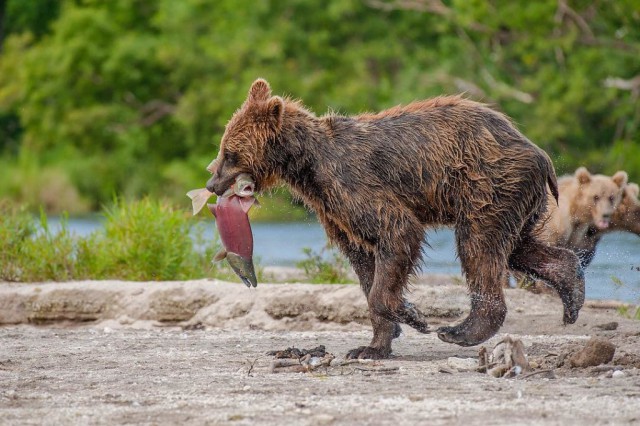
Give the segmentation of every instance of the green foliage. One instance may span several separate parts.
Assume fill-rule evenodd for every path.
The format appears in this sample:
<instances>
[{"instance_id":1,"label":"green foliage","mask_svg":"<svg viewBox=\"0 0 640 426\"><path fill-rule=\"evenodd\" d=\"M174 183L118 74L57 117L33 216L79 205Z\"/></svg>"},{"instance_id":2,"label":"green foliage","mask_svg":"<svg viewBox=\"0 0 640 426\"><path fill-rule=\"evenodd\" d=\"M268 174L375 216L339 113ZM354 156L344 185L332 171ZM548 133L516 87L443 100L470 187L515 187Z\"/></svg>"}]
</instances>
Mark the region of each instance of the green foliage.
<instances>
[{"instance_id":1,"label":"green foliage","mask_svg":"<svg viewBox=\"0 0 640 426\"><path fill-rule=\"evenodd\" d=\"M343 114L384 108L443 93L466 92L469 97L489 102L513 117L525 134L551 154L560 174L586 164L593 172L610 173L626 168L632 180L640 180L640 118L639 99L640 11L635 0L602 1L598 2L543 0L532 2L452 0L448 2L377 0L366 1L274 0L84 0L36 1L8 0L5 19L6 36L0 54L0 161L19 165L26 156L37 170L56 170L87 204L77 209L96 209L117 194L140 199L147 194L182 201L186 190L202 186L207 177L204 168L215 155L227 120L242 102L251 81L260 76L269 79L276 93L298 97L319 114L331 108ZM13 186L0 179L0 195L23 201ZM42 202L39 193L29 204Z\"/></svg>"},{"instance_id":2,"label":"green foliage","mask_svg":"<svg viewBox=\"0 0 640 426\"><path fill-rule=\"evenodd\" d=\"M60 232L53 233L49 228L46 215L41 211L39 226L34 223L32 216L23 209L18 209L5 204L0 209L0 280L9 281L61 281L71 279L74 272L74 263L73 259L74 241L63 218Z\"/></svg>"},{"instance_id":3,"label":"green foliage","mask_svg":"<svg viewBox=\"0 0 640 426\"><path fill-rule=\"evenodd\" d=\"M321 283L342 284L354 282L349 277L350 266L348 262L339 252L325 248L319 252L316 252L310 248L304 248L303 252L307 258L297 263L297 267L303 269L308 281L312 283Z\"/></svg>"},{"instance_id":4,"label":"green foliage","mask_svg":"<svg viewBox=\"0 0 640 426\"><path fill-rule=\"evenodd\" d=\"M194 269L198 270L196 263L199 256L194 251L190 233L190 220L183 213L156 201L146 198L140 201L129 203L117 201L105 213L104 231L93 234L79 245L78 256L78 263L84 266L77 274L86 278L103 279L125 277L130 280L142 281L149 280L170 280L187 278Z\"/></svg>"},{"instance_id":5,"label":"green foliage","mask_svg":"<svg viewBox=\"0 0 640 426\"><path fill-rule=\"evenodd\" d=\"M619 307L617 310L618 314L625 318L640 320L640 306L637 306L626 305Z\"/></svg>"},{"instance_id":6,"label":"green foliage","mask_svg":"<svg viewBox=\"0 0 640 426\"><path fill-rule=\"evenodd\" d=\"M260 205L251 209L249 213L252 221L275 222L288 222L303 221L308 218L309 213L299 204L299 201L292 199L291 195L283 189L279 189L259 198Z\"/></svg>"},{"instance_id":7,"label":"green foliage","mask_svg":"<svg viewBox=\"0 0 640 426\"><path fill-rule=\"evenodd\" d=\"M37 281L60 281L79 279L176 280L209 277L228 278L229 272L217 265L212 265L210 260L220 247L217 240L205 241L203 235L203 223L193 226L193 218L161 202L146 198L140 201L126 202L119 200L106 210L104 227L86 237L78 237L70 233L63 215L60 231L53 232L49 227L46 215L42 211L39 224L35 223L33 216L25 208L17 209L4 202L0 207L0 280L28 282Z\"/></svg>"},{"instance_id":8,"label":"green foliage","mask_svg":"<svg viewBox=\"0 0 640 426\"><path fill-rule=\"evenodd\" d=\"M20 33L28 31L38 37L40 37L49 31L49 23L56 18L60 11L61 0L38 0L34 1L14 0L3 0L6 2L4 34Z\"/></svg>"}]
</instances>

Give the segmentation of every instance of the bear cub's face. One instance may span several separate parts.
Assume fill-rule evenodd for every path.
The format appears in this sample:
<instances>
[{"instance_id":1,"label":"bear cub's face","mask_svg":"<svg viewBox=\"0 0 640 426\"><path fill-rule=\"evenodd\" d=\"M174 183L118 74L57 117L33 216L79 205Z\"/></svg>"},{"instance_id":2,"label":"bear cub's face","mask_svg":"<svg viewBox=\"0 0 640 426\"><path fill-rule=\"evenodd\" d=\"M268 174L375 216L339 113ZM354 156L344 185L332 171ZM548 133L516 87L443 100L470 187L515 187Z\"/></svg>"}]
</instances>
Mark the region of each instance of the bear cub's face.
<instances>
[{"instance_id":1,"label":"bear cub's face","mask_svg":"<svg viewBox=\"0 0 640 426\"><path fill-rule=\"evenodd\" d=\"M264 189L271 184L273 177L273 170L266 157L266 151L269 147L268 142L274 139L279 135L282 125L284 110L284 100L277 96L271 96L271 90L266 80L258 79L252 84L247 98L242 106L232 117L227 125L221 142L218 157L206 168L212 175L207 184L206 188L220 196L232 185L239 174L244 173L251 175L255 182L257 191Z\"/></svg>"},{"instance_id":2,"label":"bear cub's face","mask_svg":"<svg viewBox=\"0 0 640 426\"><path fill-rule=\"evenodd\" d=\"M612 220L617 228L622 228L640 235L640 201L638 197L640 190L639 186L634 183L629 183L624 189L621 202L613 215Z\"/></svg>"},{"instance_id":3,"label":"bear cub's face","mask_svg":"<svg viewBox=\"0 0 640 426\"><path fill-rule=\"evenodd\" d=\"M590 212L591 222L596 228L601 230L609 227L612 215L620 203L622 197L623 189L627 182L627 174L624 172L618 172L612 177L601 175L591 175L586 168L580 167L575 173L579 186L579 207L578 211Z\"/></svg>"}]
</instances>

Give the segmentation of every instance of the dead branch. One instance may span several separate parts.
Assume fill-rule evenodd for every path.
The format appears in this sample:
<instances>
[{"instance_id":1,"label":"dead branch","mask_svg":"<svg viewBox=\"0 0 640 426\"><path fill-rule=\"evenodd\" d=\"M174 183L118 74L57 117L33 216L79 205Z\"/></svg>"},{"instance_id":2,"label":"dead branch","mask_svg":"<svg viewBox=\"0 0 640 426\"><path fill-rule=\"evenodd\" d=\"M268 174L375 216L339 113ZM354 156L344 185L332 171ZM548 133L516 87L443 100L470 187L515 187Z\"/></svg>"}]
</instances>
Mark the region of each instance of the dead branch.
<instances>
[{"instance_id":1,"label":"dead branch","mask_svg":"<svg viewBox=\"0 0 640 426\"><path fill-rule=\"evenodd\" d=\"M142 117L140 121L143 126L148 127L154 124L161 119L168 115L172 114L176 109L175 105L166 102L161 100L152 100L143 105L141 108Z\"/></svg>"},{"instance_id":2,"label":"dead branch","mask_svg":"<svg viewBox=\"0 0 640 426\"><path fill-rule=\"evenodd\" d=\"M621 90L625 90L634 92L640 89L640 75L636 75L634 78L625 80L625 79L614 77L609 77L605 79L603 83L605 87L616 88Z\"/></svg>"},{"instance_id":3,"label":"dead branch","mask_svg":"<svg viewBox=\"0 0 640 426\"><path fill-rule=\"evenodd\" d=\"M444 16L449 16L452 10L439 0L396 0L391 2L387 2L380 0L368 0L367 3L370 7L386 11L399 10L412 10L422 12L428 12Z\"/></svg>"}]
</instances>

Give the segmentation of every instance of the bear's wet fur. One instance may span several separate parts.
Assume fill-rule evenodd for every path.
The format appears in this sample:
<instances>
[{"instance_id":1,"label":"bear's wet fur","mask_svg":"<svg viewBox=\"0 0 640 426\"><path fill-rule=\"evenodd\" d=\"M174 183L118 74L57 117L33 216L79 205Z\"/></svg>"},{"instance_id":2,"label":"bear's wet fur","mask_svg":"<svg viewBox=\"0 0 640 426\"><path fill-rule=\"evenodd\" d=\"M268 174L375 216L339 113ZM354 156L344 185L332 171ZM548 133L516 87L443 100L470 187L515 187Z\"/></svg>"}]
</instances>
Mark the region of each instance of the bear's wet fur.
<instances>
[{"instance_id":1,"label":"bear's wet fur","mask_svg":"<svg viewBox=\"0 0 640 426\"><path fill-rule=\"evenodd\" d=\"M423 333L429 332L425 316L405 299L408 278L419 265L425 228L454 225L458 253L470 292L471 311L459 325L437 329L438 337L444 341L466 346L479 344L493 336L503 324L507 310L501 284L510 267L544 280L557 289L564 302L564 323L574 323L584 300L584 279L577 258L571 251L542 244L532 230L545 211L547 184L557 198L556 176L548 155L524 137L504 115L484 105L457 96L441 97L397 107L375 114L366 114L350 117L333 114L317 117L296 101L272 95L267 81L258 78L251 87L247 99L227 125L207 188L221 195L241 172L254 176L257 190L263 190L283 182L316 213L329 238L346 255L358 276L368 302L373 331L371 343L348 352L348 358L385 358L390 355L392 338L398 334L398 323L405 323Z\"/></svg>"}]
</instances>

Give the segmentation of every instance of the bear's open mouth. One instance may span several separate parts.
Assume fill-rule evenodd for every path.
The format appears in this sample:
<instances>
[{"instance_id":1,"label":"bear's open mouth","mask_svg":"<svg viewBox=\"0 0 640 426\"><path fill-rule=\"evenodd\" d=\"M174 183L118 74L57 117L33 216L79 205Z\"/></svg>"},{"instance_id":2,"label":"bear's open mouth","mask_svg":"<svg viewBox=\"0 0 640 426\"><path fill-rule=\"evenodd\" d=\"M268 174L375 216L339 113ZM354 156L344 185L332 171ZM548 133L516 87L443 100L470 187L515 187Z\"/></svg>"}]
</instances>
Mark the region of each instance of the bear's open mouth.
<instances>
[{"instance_id":1,"label":"bear's open mouth","mask_svg":"<svg viewBox=\"0 0 640 426\"><path fill-rule=\"evenodd\" d=\"M609 227L610 221L611 220L607 219L603 218L604 219L600 219L596 224L596 226L600 229L606 229Z\"/></svg>"}]
</instances>

